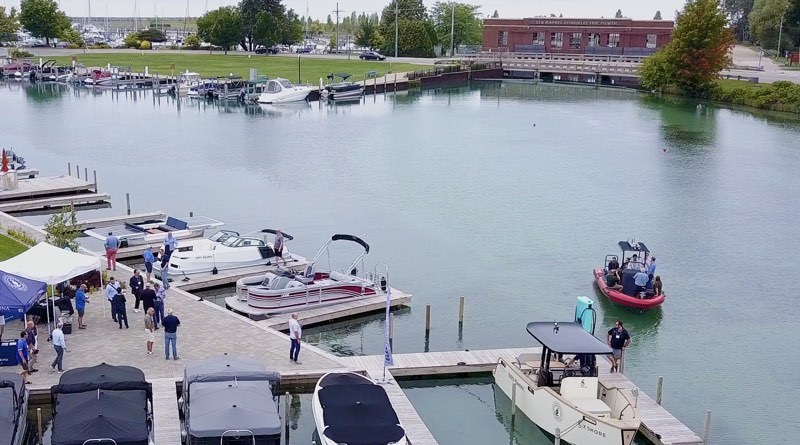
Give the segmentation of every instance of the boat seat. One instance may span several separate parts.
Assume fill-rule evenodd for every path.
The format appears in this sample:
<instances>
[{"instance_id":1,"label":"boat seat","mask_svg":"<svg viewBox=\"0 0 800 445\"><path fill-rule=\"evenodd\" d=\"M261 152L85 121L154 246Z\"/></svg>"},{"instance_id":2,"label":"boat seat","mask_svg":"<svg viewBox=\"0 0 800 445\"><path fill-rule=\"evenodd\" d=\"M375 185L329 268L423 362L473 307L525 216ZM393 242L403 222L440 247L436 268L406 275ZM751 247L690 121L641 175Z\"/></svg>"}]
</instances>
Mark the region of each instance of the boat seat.
<instances>
[{"instance_id":1,"label":"boat seat","mask_svg":"<svg viewBox=\"0 0 800 445\"><path fill-rule=\"evenodd\" d=\"M610 415L611 411L609 407L602 401L598 399L598 389L599 385L597 377L566 377L561 379L561 386L560 393L563 398L574 404L583 410L598 416Z\"/></svg>"},{"instance_id":2,"label":"boat seat","mask_svg":"<svg viewBox=\"0 0 800 445\"><path fill-rule=\"evenodd\" d=\"M273 279L272 280L269 286L269 290L280 290L286 288L290 281L294 281L291 278L282 276L278 276Z\"/></svg>"},{"instance_id":3,"label":"boat seat","mask_svg":"<svg viewBox=\"0 0 800 445\"><path fill-rule=\"evenodd\" d=\"M306 265L303 274L299 274L295 276L295 280L307 285L313 282L315 275L315 265L313 262Z\"/></svg>"},{"instance_id":4,"label":"boat seat","mask_svg":"<svg viewBox=\"0 0 800 445\"><path fill-rule=\"evenodd\" d=\"M567 399L568 400L582 410L598 417L611 417L611 410L603 401L596 398L591 399L577 399L573 400Z\"/></svg>"}]
</instances>

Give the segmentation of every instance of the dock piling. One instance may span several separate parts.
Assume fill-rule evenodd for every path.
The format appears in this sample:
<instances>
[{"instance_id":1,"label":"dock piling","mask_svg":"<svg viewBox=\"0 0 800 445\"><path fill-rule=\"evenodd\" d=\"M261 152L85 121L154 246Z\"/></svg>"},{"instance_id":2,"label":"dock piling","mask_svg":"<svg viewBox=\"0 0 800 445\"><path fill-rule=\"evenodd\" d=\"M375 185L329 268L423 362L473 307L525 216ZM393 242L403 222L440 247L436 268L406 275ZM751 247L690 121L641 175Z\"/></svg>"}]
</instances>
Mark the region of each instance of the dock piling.
<instances>
[{"instance_id":1,"label":"dock piling","mask_svg":"<svg viewBox=\"0 0 800 445\"><path fill-rule=\"evenodd\" d=\"M87 180L88 180L88 167L85 167L84 170L84 179Z\"/></svg>"},{"instance_id":2,"label":"dock piling","mask_svg":"<svg viewBox=\"0 0 800 445\"><path fill-rule=\"evenodd\" d=\"M462 295L459 302L459 310L458 333L458 341L463 341L463 327L464 313L465 299Z\"/></svg>"},{"instance_id":3,"label":"dock piling","mask_svg":"<svg viewBox=\"0 0 800 445\"><path fill-rule=\"evenodd\" d=\"M37 424L38 440L38 444L43 444L43 438L42 417L42 410L41 408L37 408Z\"/></svg>"},{"instance_id":4,"label":"dock piling","mask_svg":"<svg viewBox=\"0 0 800 445\"><path fill-rule=\"evenodd\" d=\"M656 402L659 406L660 405L662 404L663 392L663 376L658 376L657 383Z\"/></svg>"},{"instance_id":5,"label":"dock piling","mask_svg":"<svg viewBox=\"0 0 800 445\"><path fill-rule=\"evenodd\" d=\"M431 309L430 305L426 305L426 312L425 333L424 348L424 352L429 352L429 348L430 336L429 338L430 330L430 315Z\"/></svg>"},{"instance_id":6,"label":"dock piling","mask_svg":"<svg viewBox=\"0 0 800 445\"><path fill-rule=\"evenodd\" d=\"M285 430L284 438L285 436L284 443L287 445L289 444L289 433L290 429L289 422L290 397L290 393L288 391L285 393L284 408L284 432Z\"/></svg>"},{"instance_id":7,"label":"dock piling","mask_svg":"<svg viewBox=\"0 0 800 445\"><path fill-rule=\"evenodd\" d=\"M515 418L516 412L516 403L517 385L513 383L512 387L511 406L511 422L513 423Z\"/></svg>"},{"instance_id":8,"label":"dock piling","mask_svg":"<svg viewBox=\"0 0 800 445\"><path fill-rule=\"evenodd\" d=\"M710 428L711 416L711 410L707 410L706 412L702 436L704 445L708 445L709 441Z\"/></svg>"},{"instance_id":9,"label":"dock piling","mask_svg":"<svg viewBox=\"0 0 800 445\"><path fill-rule=\"evenodd\" d=\"M97 180L97 174L96 170L93 170L93 181L94 185L95 193L98 193Z\"/></svg>"},{"instance_id":10,"label":"dock piling","mask_svg":"<svg viewBox=\"0 0 800 445\"><path fill-rule=\"evenodd\" d=\"M71 176L71 172L72 172L71 168L71 164L72 163L68 162L68 175Z\"/></svg>"},{"instance_id":11,"label":"dock piling","mask_svg":"<svg viewBox=\"0 0 800 445\"><path fill-rule=\"evenodd\" d=\"M189 217L193 217L193 213L191 210L189 213Z\"/></svg>"},{"instance_id":12,"label":"dock piling","mask_svg":"<svg viewBox=\"0 0 800 445\"><path fill-rule=\"evenodd\" d=\"M126 199L127 211L127 215L130 215L131 213L130 201L130 197L129 193L126 193Z\"/></svg>"},{"instance_id":13,"label":"dock piling","mask_svg":"<svg viewBox=\"0 0 800 445\"><path fill-rule=\"evenodd\" d=\"M620 373L624 373L625 355L625 350L624 347L621 351L620 357L618 361L617 362L617 367L616 371Z\"/></svg>"},{"instance_id":14,"label":"dock piling","mask_svg":"<svg viewBox=\"0 0 800 445\"><path fill-rule=\"evenodd\" d=\"M556 445L560 445L561 441L561 430L560 428L556 428L555 431L555 437L554 444Z\"/></svg>"},{"instance_id":15,"label":"dock piling","mask_svg":"<svg viewBox=\"0 0 800 445\"><path fill-rule=\"evenodd\" d=\"M79 165L76 165L76 175L79 180L80 178L80 170Z\"/></svg>"}]
</instances>

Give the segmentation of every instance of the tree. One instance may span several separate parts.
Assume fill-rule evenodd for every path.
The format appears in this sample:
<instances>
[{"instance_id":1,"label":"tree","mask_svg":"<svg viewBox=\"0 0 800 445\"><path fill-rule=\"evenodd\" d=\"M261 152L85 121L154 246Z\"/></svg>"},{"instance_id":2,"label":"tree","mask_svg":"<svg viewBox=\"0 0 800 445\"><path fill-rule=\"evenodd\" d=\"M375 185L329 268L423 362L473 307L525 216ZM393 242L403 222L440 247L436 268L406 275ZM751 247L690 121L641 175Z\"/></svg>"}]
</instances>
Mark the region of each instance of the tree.
<instances>
[{"instance_id":1,"label":"tree","mask_svg":"<svg viewBox=\"0 0 800 445\"><path fill-rule=\"evenodd\" d=\"M450 45L451 35L451 24L455 22L453 37L453 44L455 48L462 44L471 45L477 45L482 43L483 37L482 21L480 19L479 6L456 2L436 2L431 10L431 16L437 36L438 41L443 44Z\"/></svg>"},{"instance_id":2,"label":"tree","mask_svg":"<svg viewBox=\"0 0 800 445\"><path fill-rule=\"evenodd\" d=\"M244 34L240 43L243 49L247 51L251 51L255 49L254 30L257 24L260 13L267 13L273 15L276 19L284 14L285 10L280 0L241 0L236 10L239 12L241 19L243 32Z\"/></svg>"},{"instance_id":3,"label":"tree","mask_svg":"<svg viewBox=\"0 0 800 445\"><path fill-rule=\"evenodd\" d=\"M368 19L361 19L358 28L355 33L355 44L360 47L365 47L371 49L375 47L374 41L377 30L377 24Z\"/></svg>"},{"instance_id":4,"label":"tree","mask_svg":"<svg viewBox=\"0 0 800 445\"><path fill-rule=\"evenodd\" d=\"M202 39L212 44L223 48L226 55L229 48L235 45L245 37L242 18L236 8L229 6L210 11L197 20L198 36Z\"/></svg>"},{"instance_id":5,"label":"tree","mask_svg":"<svg viewBox=\"0 0 800 445\"><path fill-rule=\"evenodd\" d=\"M749 25L749 21L748 17L753 8L754 0L728 0L724 2L724 9L730 21L736 27L736 34L739 39L745 41L748 37Z\"/></svg>"},{"instance_id":6,"label":"tree","mask_svg":"<svg viewBox=\"0 0 800 445\"><path fill-rule=\"evenodd\" d=\"M748 17L751 36L760 44L766 48L773 49L777 49L782 42L778 42L779 35L783 34L779 30L781 23L788 24L785 20L787 12L790 11L792 5L790 0L756 0Z\"/></svg>"},{"instance_id":7,"label":"tree","mask_svg":"<svg viewBox=\"0 0 800 445\"><path fill-rule=\"evenodd\" d=\"M639 74L642 85L649 89L661 89L672 85L684 94L700 96L707 95L713 87L720 71L731 66L731 50L735 41L727 25L727 16L721 8L718 0L688 0L683 10L677 14L677 24L670 42L661 49L656 55L645 60Z\"/></svg>"},{"instance_id":8,"label":"tree","mask_svg":"<svg viewBox=\"0 0 800 445\"><path fill-rule=\"evenodd\" d=\"M302 41L303 37L303 25L298 16L291 8L286 13L278 17L279 43L286 45L290 45Z\"/></svg>"},{"instance_id":9,"label":"tree","mask_svg":"<svg viewBox=\"0 0 800 445\"><path fill-rule=\"evenodd\" d=\"M493 14L492 14L491 18L498 19L496 18L500 18L500 16L497 10L494 10Z\"/></svg>"},{"instance_id":10,"label":"tree","mask_svg":"<svg viewBox=\"0 0 800 445\"><path fill-rule=\"evenodd\" d=\"M421 52L433 55L433 47L436 42L436 31L428 20L426 8L421 0L394 0L385 7L381 16L380 33L383 37L384 41L381 48L384 53L394 54L395 48L395 14L399 19L397 30L401 36L397 46L399 55L410 56L412 52L417 53L420 45L430 44L430 50ZM408 22L404 26L411 26L411 23L418 22L426 29L426 34L421 42L413 42L403 38L404 21ZM408 48L404 47L404 42L411 46ZM413 25L414 30L420 27Z\"/></svg>"},{"instance_id":11,"label":"tree","mask_svg":"<svg viewBox=\"0 0 800 445\"><path fill-rule=\"evenodd\" d=\"M184 47L191 50L195 50L200 49L202 43L200 38L198 37L196 33L192 33L187 36L183 41Z\"/></svg>"},{"instance_id":12,"label":"tree","mask_svg":"<svg viewBox=\"0 0 800 445\"><path fill-rule=\"evenodd\" d=\"M74 208L68 207L64 207L60 212L52 215L45 223L43 228L46 233L45 241L54 246L61 248L69 247L73 251L77 251L78 247L77 238L81 233L77 226L77 218Z\"/></svg>"},{"instance_id":13,"label":"tree","mask_svg":"<svg viewBox=\"0 0 800 445\"><path fill-rule=\"evenodd\" d=\"M52 38L56 38L62 35L66 29L71 27L71 22L68 16L64 12L59 10L55 0L22 0L21 5L19 21L22 26L35 37L44 38L48 47Z\"/></svg>"},{"instance_id":14,"label":"tree","mask_svg":"<svg viewBox=\"0 0 800 445\"><path fill-rule=\"evenodd\" d=\"M65 41L72 45L79 47L85 46L85 42L80 33L76 29L69 27L64 30L60 36L60 39Z\"/></svg>"},{"instance_id":15,"label":"tree","mask_svg":"<svg viewBox=\"0 0 800 445\"><path fill-rule=\"evenodd\" d=\"M130 34L129 34L125 37L123 41L123 45L127 48L138 48L140 43L139 39L138 38L138 33L134 32Z\"/></svg>"},{"instance_id":16,"label":"tree","mask_svg":"<svg viewBox=\"0 0 800 445\"><path fill-rule=\"evenodd\" d=\"M256 24L253 29L253 40L256 45L262 45L266 47L272 46L278 43L280 39L278 26L278 21L275 16L266 12L260 12L257 17Z\"/></svg>"},{"instance_id":17,"label":"tree","mask_svg":"<svg viewBox=\"0 0 800 445\"><path fill-rule=\"evenodd\" d=\"M155 28L151 28L146 30L138 32L138 40L146 40L152 42L164 42L167 40L164 32Z\"/></svg>"},{"instance_id":18,"label":"tree","mask_svg":"<svg viewBox=\"0 0 800 445\"><path fill-rule=\"evenodd\" d=\"M657 10L653 19L654 20L662 20L662 15L660 10Z\"/></svg>"},{"instance_id":19,"label":"tree","mask_svg":"<svg viewBox=\"0 0 800 445\"><path fill-rule=\"evenodd\" d=\"M17 32L19 31L20 25L16 8L12 7L7 13L5 6L0 6L0 41L12 41L17 40Z\"/></svg>"},{"instance_id":20,"label":"tree","mask_svg":"<svg viewBox=\"0 0 800 445\"><path fill-rule=\"evenodd\" d=\"M615 19L616 18L618 19L623 18L623 14L621 10L622 9L618 9L618 10L615 15Z\"/></svg>"},{"instance_id":21,"label":"tree","mask_svg":"<svg viewBox=\"0 0 800 445\"><path fill-rule=\"evenodd\" d=\"M408 57L434 57L434 52L433 50L435 43L431 38L431 34L436 35L429 22L416 20L401 19L399 24L400 28L400 32L399 47L402 48L402 55Z\"/></svg>"}]
</instances>

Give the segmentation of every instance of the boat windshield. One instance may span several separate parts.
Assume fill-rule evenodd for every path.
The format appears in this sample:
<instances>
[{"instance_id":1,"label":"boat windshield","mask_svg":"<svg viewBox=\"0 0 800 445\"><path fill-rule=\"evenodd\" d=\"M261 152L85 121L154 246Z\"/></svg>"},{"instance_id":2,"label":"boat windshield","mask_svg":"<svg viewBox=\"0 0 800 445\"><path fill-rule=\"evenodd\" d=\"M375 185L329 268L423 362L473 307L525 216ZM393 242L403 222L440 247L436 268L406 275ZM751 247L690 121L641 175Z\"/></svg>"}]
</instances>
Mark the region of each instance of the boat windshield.
<instances>
[{"instance_id":1,"label":"boat windshield","mask_svg":"<svg viewBox=\"0 0 800 445\"><path fill-rule=\"evenodd\" d=\"M223 241L222 245L229 247L253 247L251 246L261 247L266 246L262 240L255 238L247 238L243 237L231 236Z\"/></svg>"},{"instance_id":2,"label":"boat windshield","mask_svg":"<svg viewBox=\"0 0 800 445\"><path fill-rule=\"evenodd\" d=\"M285 79L280 79L282 80L278 80L278 84L279 82L281 86L285 88L293 88L294 86L290 81Z\"/></svg>"},{"instance_id":3,"label":"boat windshield","mask_svg":"<svg viewBox=\"0 0 800 445\"><path fill-rule=\"evenodd\" d=\"M209 238L210 241L215 242L219 242L221 243L228 239L232 237L238 237L239 234L237 232L222 230L217 232Z\"/></svg>"}]
</instances>

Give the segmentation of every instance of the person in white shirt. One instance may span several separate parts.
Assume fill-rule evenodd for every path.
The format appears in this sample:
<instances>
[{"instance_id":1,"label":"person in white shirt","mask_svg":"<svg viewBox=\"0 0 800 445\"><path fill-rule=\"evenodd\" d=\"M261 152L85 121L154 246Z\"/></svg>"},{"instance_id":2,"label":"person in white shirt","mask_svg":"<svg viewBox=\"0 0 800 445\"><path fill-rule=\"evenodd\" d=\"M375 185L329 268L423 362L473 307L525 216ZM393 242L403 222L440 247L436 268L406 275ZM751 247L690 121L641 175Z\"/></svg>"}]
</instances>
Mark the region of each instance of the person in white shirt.
<instances>
[{"instance_id":1,"label":"person in white shirt","mask_svg":"<svg viewBox=\"0 0 800 445\"><path fill-rule=\"evenodd\" d=\"M293 313L289 321L289 334L291 342L290 351L290 361L296 364L301 364L298 361L302 331L301 327L297 319L299 314Z\"/></svg>"},{"instance_id":2,"label":"person in white shirt","mask_svg":"<svg viewBox=\"0 0 800 445\"><path fill-rule=\"evenodd\" d=\"M53 371L63 372L63 356L65 351L67 350L64 335L62 329L63 325L60 321L52 332L52 342L57 356L50 366Z\"/></svg>"}]
</instances>

